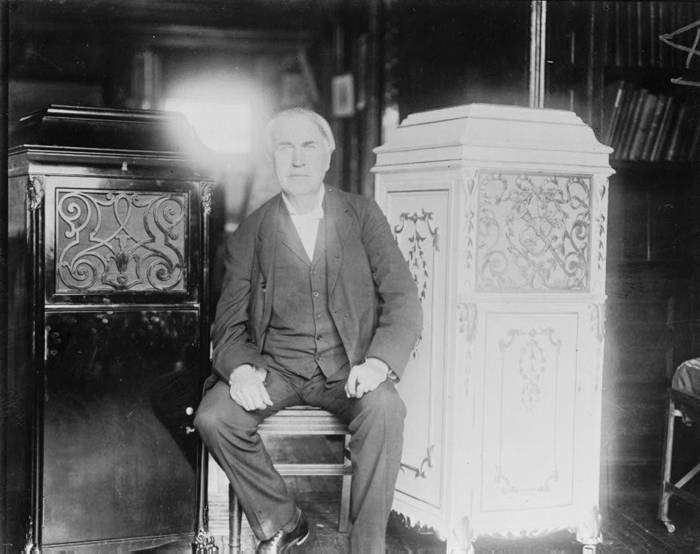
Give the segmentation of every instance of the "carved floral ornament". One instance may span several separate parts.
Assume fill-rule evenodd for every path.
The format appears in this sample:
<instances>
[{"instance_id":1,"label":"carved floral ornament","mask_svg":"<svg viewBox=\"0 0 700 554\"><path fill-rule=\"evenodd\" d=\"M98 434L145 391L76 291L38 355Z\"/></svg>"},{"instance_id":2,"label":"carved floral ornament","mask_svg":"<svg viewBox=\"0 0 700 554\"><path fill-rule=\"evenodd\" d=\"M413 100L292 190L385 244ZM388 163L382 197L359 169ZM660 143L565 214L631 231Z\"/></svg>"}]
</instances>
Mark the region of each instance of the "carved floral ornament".
<instances>
[{"instance_id":1,"label":"carved floral ornament","mask_svg":"<svg viewBox=\"0 0 700 554\"><path fill-rule=\"evenodd\" d=\"M477 247L477 288L482 291L587 291L590 287L591 204L591 177L535 174L529 175L510 173L481 173L478 183Z\"/></svg>"},{"instance_id":2,"label":"carved floral ornament","mask_svg":"<svg viewBox=\"0 0 700 554\"><path fill-rule=\"evenodd\" d=\"M30 176L27 186L27 200L29 209L33 211L37 210L43 202L45 190L43 179L43 176Z\"/></svg>"},{"instance_id":3,"label":"carved floral ornament","mask_svg":"<svg viewBox=\"0 0 700 554\"><path fill-rule=\"evenodd\" d=\"M553 327L533 329L510 329L505 336L499 343L502 357L508 350L515 350L517 354L517 374L521 381L521 403L525 411L532 411L535 406L540 403L542 398L541 381L548 369L557 368L560 354L561 340Z\"/></svg>"},{"instance_id":4,"label":"carved floral ornament","mask_svg":"<svg viewBox=\"0 0 700 554\"><path fill-rule=\"evenodd\" d=\"M200 190L202 206L202 210L205 216L211 215L212 205L212 201L214 186L210 183L204 182L200 184Z\"/></svg>"},{"instance_id":5,"label":"carved floral ornament","mask_svg":"<svg viewBox=\"0 0 700 554\"><path fill-rule=\"evenodd\" d=\"M186 270L185 266L187 193L169 193L110 191L79 191L58 189L57 194L56 214L57 224L56 292L108 292L134 290L143 291L177 292L186 290Z\"/></svg>"}]
</instances>

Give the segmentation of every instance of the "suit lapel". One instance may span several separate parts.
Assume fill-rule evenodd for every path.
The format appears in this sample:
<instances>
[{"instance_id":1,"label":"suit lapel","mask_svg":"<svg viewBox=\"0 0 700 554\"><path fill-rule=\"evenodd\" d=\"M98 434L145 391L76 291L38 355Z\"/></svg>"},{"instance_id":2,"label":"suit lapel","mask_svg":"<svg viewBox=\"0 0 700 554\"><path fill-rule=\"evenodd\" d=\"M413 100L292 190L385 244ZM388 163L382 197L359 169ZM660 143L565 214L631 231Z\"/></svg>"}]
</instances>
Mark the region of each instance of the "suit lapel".
<instances>
[{"instance_id":1,"label":"suit lapel","mask_svg":"<svg viewBox=\"0 0 700 554\"><path fill-rule=\"evenodd\" d=\"M262 297L263 301L262 318L258 323L257 336L262 337L269 321L271 313L271 307L274 290L274 266L277 254L278 238L278 230L282 208L282 199L278 196L276 202L271 203L266 213L262 218L258 231L256 248L261 272L261 283L251 283L252 286L262 286Z\"/></svg>"},{"instance_id":2,"label":"suit lapel","mask_svg":"<svg viewBox=\"0 0 700 554\"><path fill-rule=\"evenodd\" d=\"M273 271L276 255L278 232L282 209L282 199L278 196L275 202L271 203L266 213L261 219L258 234L256 247L258 254L261 271L266 282L270 285L273 275Z\"/></svg>"},{"instance_id":3,"label":"suit lapel","mask_svg":"<svg viewBox=\"0 0 700 554\"><path fill-rule=\"evenodd\" d=\"M339 275L343 257L343 244L345 239L351 231L351 225L352 221L349 213L349 209L341 199L336 191L331 187L327 187L324 199L324 208L326 216L326 259L328 286L329 295L333 291Z\"/></svg>"}]
</instances>

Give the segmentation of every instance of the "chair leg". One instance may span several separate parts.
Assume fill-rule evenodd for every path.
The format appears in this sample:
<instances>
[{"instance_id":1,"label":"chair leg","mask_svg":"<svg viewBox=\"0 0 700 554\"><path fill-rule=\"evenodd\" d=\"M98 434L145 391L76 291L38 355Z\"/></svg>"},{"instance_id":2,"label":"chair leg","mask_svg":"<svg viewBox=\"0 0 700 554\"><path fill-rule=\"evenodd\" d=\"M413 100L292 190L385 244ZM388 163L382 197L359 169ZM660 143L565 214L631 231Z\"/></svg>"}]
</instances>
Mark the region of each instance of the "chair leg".
<instances>
[{"instance_id":1,"label":"chair leg","mask_svg":"<svg viewBox=\"0 0 700 554\"><path fill-rule=\"evenodd\" d=\"M342 475L342 483L340 507L338 531L342 533L348 532L349 528L350 497L352 475Z\"/></svg>"},{"instance_id":2,"label":"chair leg","mask_svg":"<svg viewBox=\"0 0 700 554\"><path fill-rule=\"evenodd\" d=\"M241 536L242 514L241 507L237 497L231 486L229 484L229 549L231 554L241 554Z\"/></svg>"},{"instance_id":3,"label":"chair leg","mask_svg":"<svg viewBox=\"0 0 700 554\"><path fill-rule=\"evenodd\" d=\"M340 506L338 528L339 532L344 533L348 532L349 527L350 504L352 475L351 473L342 476L342 482ZM346 433L343 456L344 454L344 463L347 465L351 465L349 445L350 435Z\"/></svg>"},{"instance_id":4,"label":"chair leg","mask_svg":"<svg viewBox=\"0 0 700 554\"><path fill-rule=\"evenodd\" d=\"M663 522L666 527L668 532L671 533L675 531L675 526L668 518L669 500L672 494L669 488L672 484L671 479L672 458L674 433L675 405L673 399L669 396L669 401L668 399L663 460L662 478L658 514L659 519Z\"/></svg>"}]
</instances>

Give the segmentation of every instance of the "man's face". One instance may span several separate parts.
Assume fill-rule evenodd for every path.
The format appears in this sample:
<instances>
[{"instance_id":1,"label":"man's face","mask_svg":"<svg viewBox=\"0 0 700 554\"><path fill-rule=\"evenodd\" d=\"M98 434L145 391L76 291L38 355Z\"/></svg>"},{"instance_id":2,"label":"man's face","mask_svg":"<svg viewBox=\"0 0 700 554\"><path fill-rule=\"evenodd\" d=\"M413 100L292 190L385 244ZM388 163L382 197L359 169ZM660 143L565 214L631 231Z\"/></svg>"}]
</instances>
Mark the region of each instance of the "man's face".
<instances>
[{"instance_id":1,"label":"man's face","mask_svg":"<svg viewBox=\"0 0 700 554\"><path fill-rule=\"evenodd\" d=\"M300 114L283 118L275 126L272 139L274 170L283 191L289 196L303 195L314 193L321 187L330 163L330 154L328 146L319 128L309 119Z\"/></svg>"}]
</instances>

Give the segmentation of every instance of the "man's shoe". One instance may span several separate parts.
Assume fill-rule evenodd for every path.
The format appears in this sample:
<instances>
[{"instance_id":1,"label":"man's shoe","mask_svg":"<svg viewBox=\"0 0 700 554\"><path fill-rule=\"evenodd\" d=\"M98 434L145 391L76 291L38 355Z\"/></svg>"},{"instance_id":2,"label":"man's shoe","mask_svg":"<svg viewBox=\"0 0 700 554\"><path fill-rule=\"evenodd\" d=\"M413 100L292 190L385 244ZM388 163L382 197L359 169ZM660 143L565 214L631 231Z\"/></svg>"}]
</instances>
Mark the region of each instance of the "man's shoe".
<instances>
[{"instance_id":1,"label":"man's shoe","mask_svg":"<svg viewBox=\"0 0 700 554\"><path fill-rule=\"evenodd\" d=\"M299 511L297 522L294 528L290 531L285 531L281 529L270 538L259 543L256 550L256 554L279 554L289 552L292 547L302 545L309 536L309 527L308 522L303 512Z\"/></svg>"}]
</instances>

